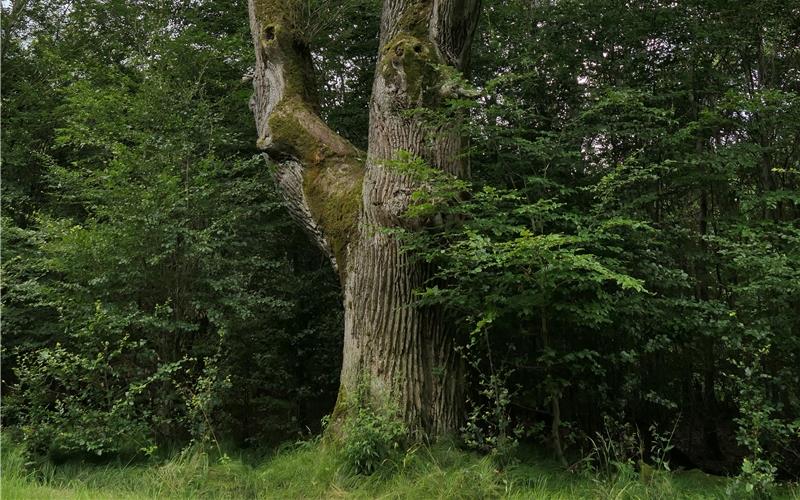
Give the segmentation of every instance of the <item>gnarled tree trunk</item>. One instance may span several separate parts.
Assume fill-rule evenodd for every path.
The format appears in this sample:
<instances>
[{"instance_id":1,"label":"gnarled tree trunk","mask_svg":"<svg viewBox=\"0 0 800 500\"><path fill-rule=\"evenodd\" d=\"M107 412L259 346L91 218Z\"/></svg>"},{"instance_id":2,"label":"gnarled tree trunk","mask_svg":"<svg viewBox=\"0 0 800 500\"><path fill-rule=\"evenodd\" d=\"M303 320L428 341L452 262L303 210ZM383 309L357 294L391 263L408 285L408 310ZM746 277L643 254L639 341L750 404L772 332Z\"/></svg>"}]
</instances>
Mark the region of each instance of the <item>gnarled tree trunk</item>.
<instances>
[{"instance_id":1,"label":"gnarled tree trunk","mask_svg":"<svg viewBox=\"0 0 800 500\"><path fill-rule=\"evenodd\" d=\"M394 406L411 428L436 436L457 430L462 416L464 393L464 369L451 332L438 309L413 307L413 291L422 285L431 271L402 252L395 238L381 228L423 224L402 218L416 187L415 180L385 165L402 150L425 159L429 164L456 175L466 175L466 167L461 157L463 141L452 124L428 131L408 110L423 107L436 109L453 89L453 75L465 70L479 11L479 0L386 0L383 5L378 61L370 106L370 134L366 156L331 130L319 117L310 52L300 33L292 1L250 0L251 29L256 52L253 106L259 136L258 145L278 166L276 174L291 214L330 257L344 286L345 327L344 354L337 414L345 416L356 394L363 390L372 404Z\"/></svg>"}]
</instances>

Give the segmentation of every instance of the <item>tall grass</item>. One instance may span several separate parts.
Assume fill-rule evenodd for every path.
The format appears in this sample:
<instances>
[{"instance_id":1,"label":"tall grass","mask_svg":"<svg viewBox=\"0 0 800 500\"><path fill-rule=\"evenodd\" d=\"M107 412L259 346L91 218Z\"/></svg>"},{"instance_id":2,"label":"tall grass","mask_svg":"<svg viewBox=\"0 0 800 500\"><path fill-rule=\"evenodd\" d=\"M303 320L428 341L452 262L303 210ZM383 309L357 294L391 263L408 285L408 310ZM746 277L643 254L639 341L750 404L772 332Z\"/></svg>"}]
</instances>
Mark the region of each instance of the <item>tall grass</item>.
<instances>
[{"instance_id":1,"label":"tall grass","mask_svg":"<svg viewBox=\"0 0 800 500\"><path fill-rule=\"evenodd\" d=\"M3 436L2 443L2 500L59 499L216 499L317 499L340 498L425 499L448 498L481 499L499 498L520 499L573 499L577 498L620 499L725 498L726 480L709 476L695 471L657 474L644 483L634 470L622 470L607 477L565 472L552 461L539 457L525 457L522 462L503 471L498 470L490 458L468 453L448 444L413 448L394 461L385 463L371 477L351 474L336 446L317 442L303 443L286 447L263 459L242 456L230 457L207 453L200 449L190 449L159 463L131 465L122 464L94 465L71 463L57 466L46 463L35 466L26 463L22 448ZM784 498L797 498L797 490L786 489Z\"/></svg>"}]
</instances>

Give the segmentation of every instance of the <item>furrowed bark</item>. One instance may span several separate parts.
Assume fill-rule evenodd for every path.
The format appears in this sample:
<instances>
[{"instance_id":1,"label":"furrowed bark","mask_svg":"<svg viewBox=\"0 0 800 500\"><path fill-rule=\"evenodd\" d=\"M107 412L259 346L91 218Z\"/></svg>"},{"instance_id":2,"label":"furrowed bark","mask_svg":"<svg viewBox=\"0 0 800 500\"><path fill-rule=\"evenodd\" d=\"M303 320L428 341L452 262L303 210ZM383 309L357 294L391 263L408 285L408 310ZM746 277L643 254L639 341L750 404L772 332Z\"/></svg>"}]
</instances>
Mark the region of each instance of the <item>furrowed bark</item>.
<instances>
[{"instance_id":1,"label":"furrowed bark","mask_svg":"<svg viewBox=\"0 0 800 500\"><path fill-rule=\"evenodd\" d=\"M340 391L333 422L340 423L359 404L393 407L412 429L433 437L456 431L462 421L464 398L464 366L456 351L453 333L446 325L440 309L413 307L414 291L425 284L431 270L402 252L397 240L383 228L421 226L425 221L410 221L403 216L418 185L414 180L385 165L403 149L454 175L464 175L467 167L460 156L465 146L453 123L431 131L408 111L422 107L434 109L443 105L445 96L458 93L453 76L465 70L479 9L479 0L386 0L383 7L379 55L371 101L369 147L364 171L364 157L352 145L334 133L319 117L309 49L293 25L293 0L249 0L251 27L256 54L253 107L259 136L258 145L279 165L276 176L292 215L330 256L344 284L345 334Z\"/></svg>"},{"instance_id":2,"label":"furrowed bark","mask_svg":"<svg viewBox=\"0 0 800 500\"><path fill-rule=\"evenodd\" d=\"M383 7L379 57L371 100L369 148L363 191L363 209L358 229L359 233L345 290L345 343L339 405L347 405L348 395L354 394L366 383L372 401L397 405L402 416L412 428L434 436L455 432L461 423L464 403L464 367L451 330L438 309L413 307L414 293L429 278L431 269L402 252L395 237L379 228L415 224L402 217L418 185L414 179L386 166L386 161L394 158L400 149L427 160L429 164L456 175L466 175L466 166L461 156L465 143L451 124L432 131L426 130L421 121L407 111L421 107L434 109L443 105L442 90L449 87L453 71L461 72L465 69L479 8L479 0L440 0L436 1L386 0Z\"/></svg>"},{"instance_id":3,"label":"furrowed bark","mask_svg":"<svg viewBox=\"0 0 800 500\"><path fill-rule=\"evenodd\" d=\"M256 63L253 77L254 93L251 103L258 135L257 145L276 166L275 177L290 213L312 239L329 257L343 282L346 276L348 247L354 233L360 206L364 154L328 127L319 116L319 107L310 50L296 26L298 2L271 0L248 0L251 33L255 49Z\"/></svg>"}]
</instances>

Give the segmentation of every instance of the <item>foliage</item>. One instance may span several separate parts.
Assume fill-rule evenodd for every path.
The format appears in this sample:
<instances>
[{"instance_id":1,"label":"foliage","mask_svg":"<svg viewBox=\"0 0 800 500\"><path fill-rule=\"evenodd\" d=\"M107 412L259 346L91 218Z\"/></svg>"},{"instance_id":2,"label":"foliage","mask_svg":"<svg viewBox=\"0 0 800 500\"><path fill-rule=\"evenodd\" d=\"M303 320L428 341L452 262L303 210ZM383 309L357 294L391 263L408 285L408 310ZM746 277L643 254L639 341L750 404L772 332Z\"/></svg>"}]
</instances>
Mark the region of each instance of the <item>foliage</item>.
<instances>
[{"instance_id":1,"label":"foliage","mask_svg":"<svg viewBox=\"0 0 800 500\"><path fill-rule=\"evenodd\" d=\"M94 317L72 335L70 341L81 344L80 352L70 352L59 343L51 348L44 348L22 357L17 372L21 382L14 405L25 404L21 428L28 452L48 453L57 457L87 453L98 455L118 454L132 456L153 445L151 426L170 425L169 416L154 413L154 408L146 401L161 394L168 394L173 375L186 360L159 365L151 372L146 368L156 354L146 348L145 342L132 340L124 333L130 322L109 313L98 303ZM170 404L158 398L156 404Z\"/></svg>"},{"instance_id":2,"label":"foliage","mask_svg":"<svg viewBox=\"0 0 800 500\"><path fill-rule=\"evenodd\" d=\"M3 349L4 411L7 421L22 427L30 451L64 458L77 454L143 456L172 443L232 439L242 444L274 442L314 424L335 396L340 346L341 313L335 277L289 221L268 169L251 145L254 132L247 101L250 90L241 78L252 58L248 29L240 22L246 13L244 2L204 2L196 8L180 3L87 2L51 4L32 2L19 18L19 35L3 48L4 114L11 117L12 136L3 126Z\"/></svg>"},{"instance_id":3,"label":"foliage","mask_svg":"<svg viewBox=\"0 0 800 500\"><path fill-rule=\"evenodd\" d=\"M615 2L493 2L486 9L470 81L482 93L477 100L453 100L449 111L429 118L432 127L470 111L464 129L470 136L471 182L450 180L414 159L403 158L423 185L408 216L428 218L435 226L424 234L403 234L408 250L435 265L437 271L419 301L444 305L467 339L473 402L483 397L485 382L500 373L511 374L480 408L508 393L510 413L492 416L493 427L521 424L530 429L544 429L556 455L569 455L569 443L579 444L603 428L604 415L626 415L621 425L664 426L681 418L671 443L690 463L720 473L735 473L745 457L761 472L796 478L798 471L798 348L798 176L798 62L796 20L787 19L783 2L642 2L634 8Z\"/></svg>"},{"instance_id":4,"label":"foliage","mask_svg":"<svg viewBox=\"0 0 800 500\"><path fill-rule=\"evenodd\" d=\"M342 447L342 451L345 462L349 468L357 474L371 475L388 461L396 458L402 454L408 431L405 425L391 412L387 410L376 410L366 406L362 406L348 418L343 430L345 438Z\"/></svg>"},{"instance_id":5,"label":"foliage","mask_svg":"<svg viewBox=\"0 0 800 500\"><path fill-rule=\"evenodd\" d=\"M467 426L468 441L471 445L505 455L522 431L511 424L509 410L512 400L507 384L519 361L492 353L497 347L490 338L490 333L497 330L515 332L523 339L513 341L525 345L525 337L533 341L534 350L524 349L522 356L535 355L537 382L525 384L525 390L537 392L543 403L549 403L556 412L561 394L577 380L604 374L597 351L592 349L556 350L551 339L553 331L576 332L587 328L597 331L610 321L611 303L621 300L629 293L645 293L641 281L625 274L625 257L614 244L622 230L647 230L646 226L619 218L605 221L592 221L562 210L563 205L555 198L527 202L523 193L515 190L500 190L487 185L479 190L462 181L440 176L426 178L426 190L416 193L416 203L407 215L411 217L438 215L445 222L434 233L405 235L407 249L429 262L438 264L433 285L420 294L420 303L442 303L454 318L471 331L462 352L473 370L477 388L474 408ZM562 456L560 422L555 421L551 438ZM424 177L426 169L411 162L405 167Z\"/></svg>"},{"instance_id":6,"label":"foliage","mask_svg":"<svg viewBox=\"0 0 800 500\"><path fill-rule=\"evenodd\" d=\"M731 484L726 491L729 495L734 496L761 498L772 498L775 487L775 475L778 469L767 460L762 458L758 458L753 461L745 457L742 464L741 472L736 481Z\"/></svg>"},{"instance_id":7,"label":"foliage","mask_svg":"<svg viewBox=\"0 0 800 500\"><path fill-rule=\"evenodd\" d=\"M520 438L524 436L524 430L520 424L512 428L510 405L511 396L501 375L494 375L487 377L483 376L478 381L481 387L478 394L482 399L477 402L468 401L469 412L466 419L466 423L462 429L462 438L467 447L489 453L501 467L513 462Z\"/></svg>"}]
</instances>

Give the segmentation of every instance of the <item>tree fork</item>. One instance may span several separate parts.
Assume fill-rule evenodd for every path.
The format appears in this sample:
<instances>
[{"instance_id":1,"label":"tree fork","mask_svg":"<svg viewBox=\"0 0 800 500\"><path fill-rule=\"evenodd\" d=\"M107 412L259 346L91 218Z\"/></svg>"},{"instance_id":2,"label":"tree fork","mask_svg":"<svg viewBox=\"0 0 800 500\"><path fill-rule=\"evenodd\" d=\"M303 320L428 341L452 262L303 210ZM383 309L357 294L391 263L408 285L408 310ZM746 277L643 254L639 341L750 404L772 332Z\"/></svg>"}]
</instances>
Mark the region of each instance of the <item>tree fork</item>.
<instances>
[{"instance_id":1,"label":"tree fork","mask_svg":"<svg viewBox=\"0 0 800 500\"><path fill-rule=\"evenodd\" d=\"M378 60L370 105L370 132L366 159L357 149L337 135L319 117L310 53L305 41L294 31L292 1L250 0L250 19L256 55L253 107L259 136L258 144L279 166L277 177L292 215L333 259L344 285L345 331L341 384L333 420L340 420L348 414L358 394L371 405L394 408L411 428L434 437L457 431L463 416L464 392L464 368L452 330L446 325L441 309L416 307L413 293L429 279L431 269L402 252L397 239L382 228L417 227L425 221L408 221L403 215L418 184L414 179L386 165L400 151L407 151L454 175L466 175L467 167L461 156L465 145L453 123L441 125L432 133L408 111L422 107L434 110L444 105L444 98L456 92L452 77L465 71L480 6L478 0L386 0L383 5Z\"/></svg>"}]
</instances>

